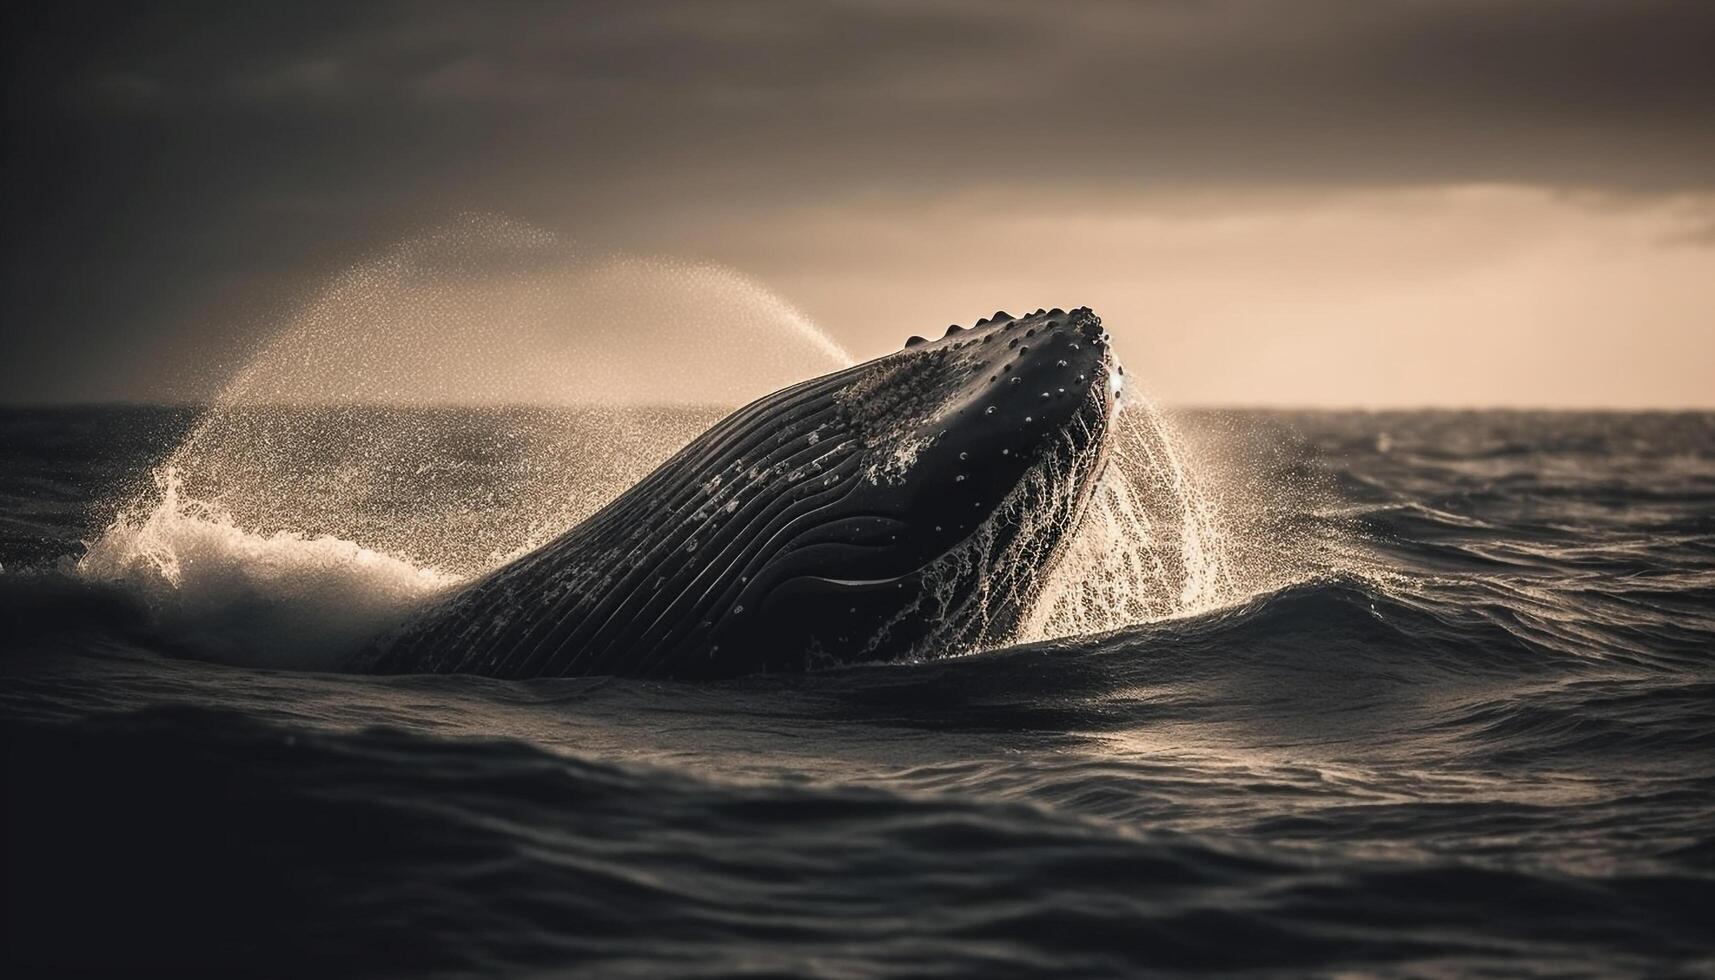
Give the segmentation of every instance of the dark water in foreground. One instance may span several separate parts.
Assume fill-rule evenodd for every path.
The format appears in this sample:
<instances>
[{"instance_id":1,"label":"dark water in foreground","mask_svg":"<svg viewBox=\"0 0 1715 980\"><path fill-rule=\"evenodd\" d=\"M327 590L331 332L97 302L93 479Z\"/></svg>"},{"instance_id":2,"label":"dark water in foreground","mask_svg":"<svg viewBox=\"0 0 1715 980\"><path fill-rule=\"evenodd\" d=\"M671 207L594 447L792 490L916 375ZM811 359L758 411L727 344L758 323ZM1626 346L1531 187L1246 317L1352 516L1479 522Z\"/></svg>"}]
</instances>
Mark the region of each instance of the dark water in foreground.
<instances>
[{"instance_id":1,"label":"dark water in foreground","mask_svg":"<svg viewBox=\"0 0 1715 980\"><path fill-rule=\"evenodd\" d=\"M190 418L164 409L0 412L0 720L5 732L5 954L15 975L78 970L280 976L588 972L604 975L1061 976L1188 972L1645 975L1715 973L1715 415L1195 414L1180 420L1249 515L1249 551L1322 544L1303 571L1237 604L1199 616L953 660L691 686L600 679L511 683L465 678L370 678L225 665L184 657L196 639L122 584L92 582L58 561L98 534L117 495L175 444Z\"/></svg>"}]
</instances>

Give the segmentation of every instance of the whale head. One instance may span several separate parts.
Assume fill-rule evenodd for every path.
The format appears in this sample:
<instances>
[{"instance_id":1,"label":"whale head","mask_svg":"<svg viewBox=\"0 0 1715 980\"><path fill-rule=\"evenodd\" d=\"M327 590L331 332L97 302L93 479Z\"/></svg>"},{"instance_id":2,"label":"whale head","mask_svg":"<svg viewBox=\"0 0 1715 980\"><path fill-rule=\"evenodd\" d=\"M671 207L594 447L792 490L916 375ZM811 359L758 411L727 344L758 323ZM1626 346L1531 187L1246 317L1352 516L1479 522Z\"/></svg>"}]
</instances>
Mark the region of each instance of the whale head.
<instances>
[{"instance_id":1,"label":"whale head","mask_svg":"<svg viewBox=\"0 0 1715 980\"><path fill-rule=\"evenodd\" d=\"M848 439L856 458L849 489L817 509L816 533L783 550L756 576L750 605L759 614L748 624L729 623L722 647L769 649L768 663L791 667L803 655L809 663L932 657L995 645L1011 639L1079 518L1105 463L1108 432L1123 393L1123 373L1099 317L1088 308L1043 310L1017 318L1000 311L968 327L950 326L937 341L912 336L900 351L860 366L833 398L842 416L828 427Z\"/></svg>"}]
</instances>

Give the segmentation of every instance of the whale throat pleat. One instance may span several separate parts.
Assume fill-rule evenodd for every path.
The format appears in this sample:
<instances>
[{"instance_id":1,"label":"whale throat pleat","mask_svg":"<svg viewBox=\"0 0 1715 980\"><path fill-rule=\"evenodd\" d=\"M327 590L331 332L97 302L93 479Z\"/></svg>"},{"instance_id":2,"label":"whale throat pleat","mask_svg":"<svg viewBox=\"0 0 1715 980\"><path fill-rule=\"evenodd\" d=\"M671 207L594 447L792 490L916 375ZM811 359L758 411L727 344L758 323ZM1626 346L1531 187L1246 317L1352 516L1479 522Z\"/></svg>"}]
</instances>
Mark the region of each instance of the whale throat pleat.
<instances>
[{"instance_id":1,"label":"whale throat pleat","mask_svg":"<svg viewBox=\"0 0 1715 980\"><path fill-rule=\"evenodd\" d=\"M560 538L460 590L386 644L371 668L383 671L475 672L511 678L616 672L623 657L630 673L670 673L695 633L708 631L732 594L741 591L750 571L791 540L781 532L843 496L856 483L860 455L849 415L835 399L854 372L843 372L783 390L746 407L699 437L639 484Z\"/></svg>"}]
</instances>

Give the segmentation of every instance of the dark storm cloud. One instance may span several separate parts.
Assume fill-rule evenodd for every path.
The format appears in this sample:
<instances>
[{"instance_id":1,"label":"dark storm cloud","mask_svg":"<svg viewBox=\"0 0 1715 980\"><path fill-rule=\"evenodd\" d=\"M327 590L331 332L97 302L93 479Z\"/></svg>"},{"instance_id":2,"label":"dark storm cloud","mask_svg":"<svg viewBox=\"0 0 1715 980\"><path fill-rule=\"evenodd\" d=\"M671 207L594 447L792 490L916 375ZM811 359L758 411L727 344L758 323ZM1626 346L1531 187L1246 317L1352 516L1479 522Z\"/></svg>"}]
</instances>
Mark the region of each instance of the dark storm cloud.
<instances>
[{"instance_id":1,"label":"dark storm cloud","mask_svg":"<svg viewBox=\"0 0 1715 980\"><path fill-rule=\"evenodd\" d=\"M1440 2L876 3L628 3L437 5L65 5L8 16L6 113L8 257L4 298L7 394L17 399L53 396L52 368L70 370L92 394L120 392L164 338L198 344L194 320L230 322L237 303L288 295L353 255L456 210L497 209L612 247L674 250L674 225L688 209L770 210L857 194L911 200L974 187L1040 190L1199 186L1328 186L1507 181L1635 193L1706 189L1715 181L1715 139L1708 115L1715 84L1715 3L1563 0Z\"/></svg>"}]
</instances>

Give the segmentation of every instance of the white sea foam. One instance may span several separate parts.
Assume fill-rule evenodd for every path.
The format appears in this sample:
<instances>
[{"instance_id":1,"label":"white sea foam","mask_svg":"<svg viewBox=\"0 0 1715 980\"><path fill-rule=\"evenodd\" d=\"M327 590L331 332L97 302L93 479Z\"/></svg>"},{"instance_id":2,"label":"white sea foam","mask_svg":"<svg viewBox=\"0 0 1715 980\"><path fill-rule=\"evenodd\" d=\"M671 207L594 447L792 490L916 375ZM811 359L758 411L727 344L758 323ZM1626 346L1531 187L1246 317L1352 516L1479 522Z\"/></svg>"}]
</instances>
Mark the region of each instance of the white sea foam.
<instances>
[{"instance_id":1,"label":"white sea foam","mask_svg":"<svg viewBox=\"0 0 1715 980\"><path fill-rule=\"evenodd\" d=\"M121 514L87 549L75 568L86 579L114 584L137 594L151 610L163 632L197 656L236 664L314 669L333 668L365 642L459 579L332 536L307 536L285 531L264 535L242 529L222 507L185 497L178 475L169 468L157 473L158 498Z\"/></svg>"}]
</instances>

